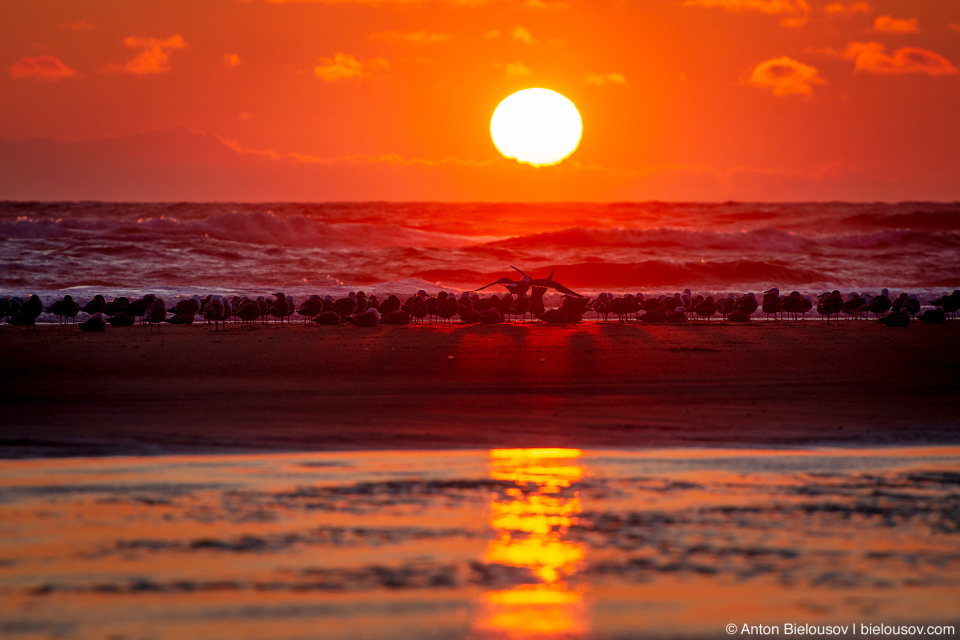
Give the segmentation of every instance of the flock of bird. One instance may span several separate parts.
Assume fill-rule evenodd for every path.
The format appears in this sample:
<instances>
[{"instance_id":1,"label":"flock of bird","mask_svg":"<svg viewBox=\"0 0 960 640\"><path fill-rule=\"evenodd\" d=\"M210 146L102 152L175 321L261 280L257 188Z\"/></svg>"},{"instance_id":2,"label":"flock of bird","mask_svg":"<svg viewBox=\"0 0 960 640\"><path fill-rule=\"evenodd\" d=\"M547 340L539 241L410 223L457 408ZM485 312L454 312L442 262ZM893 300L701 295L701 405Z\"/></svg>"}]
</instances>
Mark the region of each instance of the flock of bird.
<instances>
[{"instance_id":1,"label":"flock of bird","mask_svg":"<svg viewBox=\"0 0 960 640\"><path fill-rule=\"evenodd\" d=\"M45 307L39 296L0 298L0 320L6 317L11 325L33 327L43 310L58 316L62 324L74 320L81 311L90 316L78 326L85 331L104 331L107 324L117 327L147 324L158 332L162 323L189 325L199 318L219 330L231 321L245 325L267 324L271 318L281 326L297 315L305 321L323 325L351 324L362 327L416 324L426 322L451 322L455 317L464 323L496 324L529 318L551 324L578 324L588 312L604 323L615 315L619 322L637 321L649 324L681 324L691 318L707 321L718 314L725 321L746 322L761 312L768 319L800 318L813 311L829 324L831 318L866 319L870 314L888 326L906 327L916 318L927 324L943 324L960 310L960 290L927 302L932 307L922 312L919 297L904 292L892 299L887 289L876 295L854 292L844 297L837 289L813 298L795 291L782 296L777 288L768 289L759 300L753 293L720 297L692 295L691 290L648 298L641 293L621 295L602 293L589 299L548 278L536 280L523 273L519 280L504 278L479 289L455 295L442 291L433 297L422 291L403 300L394 294L382 299L359 291L338 299L313 295L297 305L292 296L276 293L273 298L211 295L180 300L169 309L161 298L151 294L132 300L122 296L110 301L100 294L82 306L69 295ZM551 288L564 296L556 308L546 309L543 295ZM497 284L507 288L506 294L481 296L478 292Z\"/></svg>"}]
</instances>

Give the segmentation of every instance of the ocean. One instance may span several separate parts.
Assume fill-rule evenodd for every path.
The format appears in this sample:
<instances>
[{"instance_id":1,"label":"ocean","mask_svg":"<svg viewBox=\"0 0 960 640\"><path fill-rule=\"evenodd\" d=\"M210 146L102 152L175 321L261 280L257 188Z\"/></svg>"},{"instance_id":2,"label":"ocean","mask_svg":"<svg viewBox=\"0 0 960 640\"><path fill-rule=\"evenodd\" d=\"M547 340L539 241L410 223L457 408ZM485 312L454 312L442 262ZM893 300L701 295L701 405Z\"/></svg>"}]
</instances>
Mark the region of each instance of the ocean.
<instances>
[{"instance_id":1,"label":"ocean","mask_svg":"<svg viewBox=\"0 0 960 640\"><path fill-rule=\"evenodd\" d=\"M469 290L515 274L513 265L538 278L556 268L555 280L587 295L598 291L664 293L690 288L696 293L759 292L770 287L812 293L829 290L878 292L881 287L932 297L960 287L960 203L571 203L549 204L485 203L199 203L1 202L0 213L0 296L38 294L47 302L68 292L82 302L100 292L108 297L153 292L165 298L207 293L265 295L281 291L298 299L314 293L336 295L358 289L378 294Z\"/></svg>"}]
</instances>

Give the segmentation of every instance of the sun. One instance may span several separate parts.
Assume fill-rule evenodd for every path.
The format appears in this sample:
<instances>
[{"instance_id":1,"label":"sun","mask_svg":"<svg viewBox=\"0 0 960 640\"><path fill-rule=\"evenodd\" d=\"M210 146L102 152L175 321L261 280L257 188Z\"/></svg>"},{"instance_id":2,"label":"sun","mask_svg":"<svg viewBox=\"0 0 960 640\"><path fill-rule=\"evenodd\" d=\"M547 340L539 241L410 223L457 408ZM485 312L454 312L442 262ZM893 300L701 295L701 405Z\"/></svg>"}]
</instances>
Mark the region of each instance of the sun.
<instances>
[{"instance_id":1,"label":"sun","mask_svg":"<svg viewBox=\"0 0 960 640\"><path fill-rule=\"evenodd\" d=\"M561 94L545 88L531 88L514 93L503 100L494 112L490 126L493 141L500 153L509 158L535 166L545 166L557 164L572 154L579 144L582 133L582 123L580 115L573 103Z\"/></svg>"}]
</instances>

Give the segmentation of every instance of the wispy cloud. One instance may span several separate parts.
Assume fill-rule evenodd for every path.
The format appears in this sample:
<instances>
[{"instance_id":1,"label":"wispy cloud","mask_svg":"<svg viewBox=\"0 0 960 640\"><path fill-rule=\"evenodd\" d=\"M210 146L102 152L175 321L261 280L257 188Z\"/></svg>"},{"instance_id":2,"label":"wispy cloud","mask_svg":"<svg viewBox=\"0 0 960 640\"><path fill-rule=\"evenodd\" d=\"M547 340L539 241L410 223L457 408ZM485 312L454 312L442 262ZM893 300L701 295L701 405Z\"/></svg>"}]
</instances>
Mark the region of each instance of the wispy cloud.
<instances>
[{"instance_id":1,"label":"wispy cloud","mask_svg":"<svg viewBox=\"0 0 960 640\"><path fill-rule=\"evenodd\" d=\"M29 78L50 81L54 81L74 76L77 74L75 70L65 64L54 56L46 55L37 57L26 56L13 63L9 68L9 75L16 79Z\"/></svg>"},{"instance_id":2,"label":"wispy cloud","mask_svg":"<svg viewBox=\"0 0 960 640\"><path fill-rule=\"evenodd\" d=\"M861 13L871 13L874 9L869 3L862 1L854 2L831 2L823 7L823 11L829 16L849 16Z\"/></svg>"},{"instance_id":3,"label":"wispy cloud","mask_svg":"<svg viewBox=\"0 0 960 640\"><path fill-rule=\"evenodd\" d=\"M325 81L334 81L366 78L376 72L388 69L390 64L382 58L376 58L363 63L352 55L341 52L337 52L333 58L320 58L320 62L314 69L314 74Z\"/></svg>"},{"instance_id":4,"label":"wispy cloud","mask_svg":"<svg viewBox=\"0 0 960 640\"><path fill-rule=\"evenodd\" d=\"M947 28L960 32L960 23L949 23Z\"/></svg>"},{"instance_id":5,"label":"wispy cloud","mask_svg":"<svg viewBox=\"0 0 960 640\"><path fill-rule=\"evenodd\" d=\"M86 21L81 19L66 26L73 31L80 31L95 30L96 26Z\"/></svg>"},{"instance_id":6,"label":"wispy cloud","mask_svg":"<svg viewBox=\"0 0 960 640\"><path fill-rule=\"evenodd\" d=\"M234 53L227 53L222 56L222 59L225 65L226 66L231 68L239 66L242 62L241 58L238 54Z\"/></svg>"},{"instance_id":7,"label":"wispy cloud","mask_svg":"<svg viewBox=\"0 0 960 640\"><path fill-rule=\"evenodd\" d=\"M620 73L608 73L604 74L591 72L584 75L584 81L589 84L597 86L618 85L622 86L627 84L626 77Z\"/></svg>"},{"instance_id":8,"label":"wispy cloud","mask_svg":"<svg viewBox=\"0 0 960 640\"><path fill-rule=\"evenodd\" d=\"M806 23L810 12L810 4L805 0L684 0L683 4L687 6L693 6L713 8L719 8L733 12L756 12L773 16L781 16L780 24L789 27L799 27Z\"/></svg>"},{"instance_id":9,"label":"wispy cloud","mask_svg":"<svg viewBox=\"0 0 960 640\"><path fill-rule=\"evenodd\" d=\"M786 56L780 57L762 62L756 66L747 82L755 86L770 88L776 96L799 95L808 96L812 95L814 85L822 85L828 82L819 75L818 69Z\"/></svg>"},{"instance_id":10,"label":"wispy cloud","mask_svg":"<svg viewBox=\"0 0 960 640\"><path fill-rule=\"evenodd\" d=\"M854 61L855 71L889 75L921 73L933 76L958 74L957 68L943 56L929 50L913 47L903 47L890 54L886 53L884 44L874 42L851 42L844 50L828 49L813 49L809 51Z\"/></svg>"},{"instance_id":11,"label":"wispy cloud","mask_svg":"<svg viewBox=\"0 0 960 640\"><path fill-rule=\"evenodd\" d=\"M425 31L409 32L390 31L386 32L380 32L371 34L370 39L375 40L395 43L400 42L415 44L430 44L449 43L452 39L450 34L444 33L436 33Z\"/></svg>"},{"instance_id":12,"label":"wispy cloud","mask_svg":"<svg viewBox=\"0 0 960 640\"><path fill-rule=\"evenodd\" d=\"M521 25L517 25L512 29L511 35L514 40L527 44L535 44L537 41L529 30Z\"/></svg>"},{"instance_id":13,"label":"wispy cloud","mask_svg":"<svg viewBox=\"0 0 960 640\"><path fill-rule=\"evenodd\" d=\"M881 32L900 34L917 33L920 31L917 18L901 19L897 19L890 16L877 16L873 25L875 30Z\"/></svg>"},{"instance_id":14,"label":"wispy cloud","mask_svg":"<svg viewBox=\"0 0 960 640\"><path fill-rule=\"evenodd\" d=\"M186 48L187 44L181 34L176 34L168 38L164 39L129 36L122 41L127 48L139 49L139 53L134 58L122 65L112 64L106 70L124 72L139 75L164 73L170 71L169 57L171 51Z\"/></svg>"},{"instance_id":15,"label":"wispy cloud","mask_svg":"<svg viewBox=\"0 0 960 640\"><path fill-rule=\"evenodd\" d=\"M356 154L344 156L328 157L294 151L279 152L271 148L260 149L243 146L238 140L209 134L236 153L263 157L273 160L288 160L304 164L327 165L352 164L385 164L403 166L437 166L452 165L472 167L484 167L499 163L499 159L478 160L468 159L463 159L451 156L439 159L407 157L396 154ZM198 132L199 135L209 135Z\"/></svg>"},{"instance_id":16,"label":"wispy cloud","mask_svg":"<svg viewBox=\"0 0 960 640\"><path fill-rule=\"evenodd\" d=\"M497 39L500 37L501 33L499 29L494 29L487 31L485 35L485 39Z\"/></svg>"},{"instance_id":17,"label":"wispy cloud","mask_svg":"<svg viewBox=\"0 0 960 640\"><path fill-rule=\"evenodd\" d=\"M879 74L896 74L923 73L933 76L958 74L958 70L951 62L941 55L931 51L914 47L903 47L890 54L884 53L884 45L874 42L868 43L851 43L847 51L847 57L852 57L855 61L855 70Z\"/></svg>"},{"instance_id":18,"label":"wispy cloud","mask_svg":"<svg viewBox=\"0 0 960 640\"><path fill-rule=\"evenodd\" d=\"M504 68L506 77L509 78L514 78L528 76L532 74L532 70L523 63L519 61L503 64L497 63L493 66Z\"/></svg>"}]
</instances>

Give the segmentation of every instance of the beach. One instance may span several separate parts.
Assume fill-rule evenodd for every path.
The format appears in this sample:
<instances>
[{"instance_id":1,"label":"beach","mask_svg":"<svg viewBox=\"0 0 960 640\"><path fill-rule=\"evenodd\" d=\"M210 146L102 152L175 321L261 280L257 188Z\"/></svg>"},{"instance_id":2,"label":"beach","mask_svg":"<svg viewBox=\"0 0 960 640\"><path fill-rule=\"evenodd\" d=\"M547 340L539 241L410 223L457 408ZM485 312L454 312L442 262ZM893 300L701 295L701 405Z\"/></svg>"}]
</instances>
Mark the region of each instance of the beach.
<instances>
[{"instance_id":1,"label":"beach","mask_svg":"<svg viewBox=\"0 0 960 640\"><path fill-rule=\"evenodd\" d=\"M539 323L365 328L305 326L242 328L233 324L221 333L204 326L164 326L158 335L141 326L86 335L72 327L42 326L34 332L6 326L0 329L5 355L0 364L4 418L0 454L4 457L135 455L183 453L532 447L616 447L955 444L960 438L960 412L956 393L960 338L956 324L891 329L874 322L758 322L743 325L693 321L684 326L596 323L559 327Z\"/></svg>"},{"instance_id":2,"label":"beach","mask_svg":"<svg viewBox=\"0 0 960 640\"><path fill-rule=\"evenodd\" d=\"M139 326L89 334L70 326L2 327L0 493L0 635L21 640L47 638L299 639L608 640L631 637L700 639L744 635L951 637L960 626L955 607L960 571L956 545L960 426L956 389L960 336L954 323L893 329L871 321L758 322L746 324L691 322L680 326L619 323L385 326L369 329L351 326L162 326L159 334Z\"/></svg>"}]
</instances>

